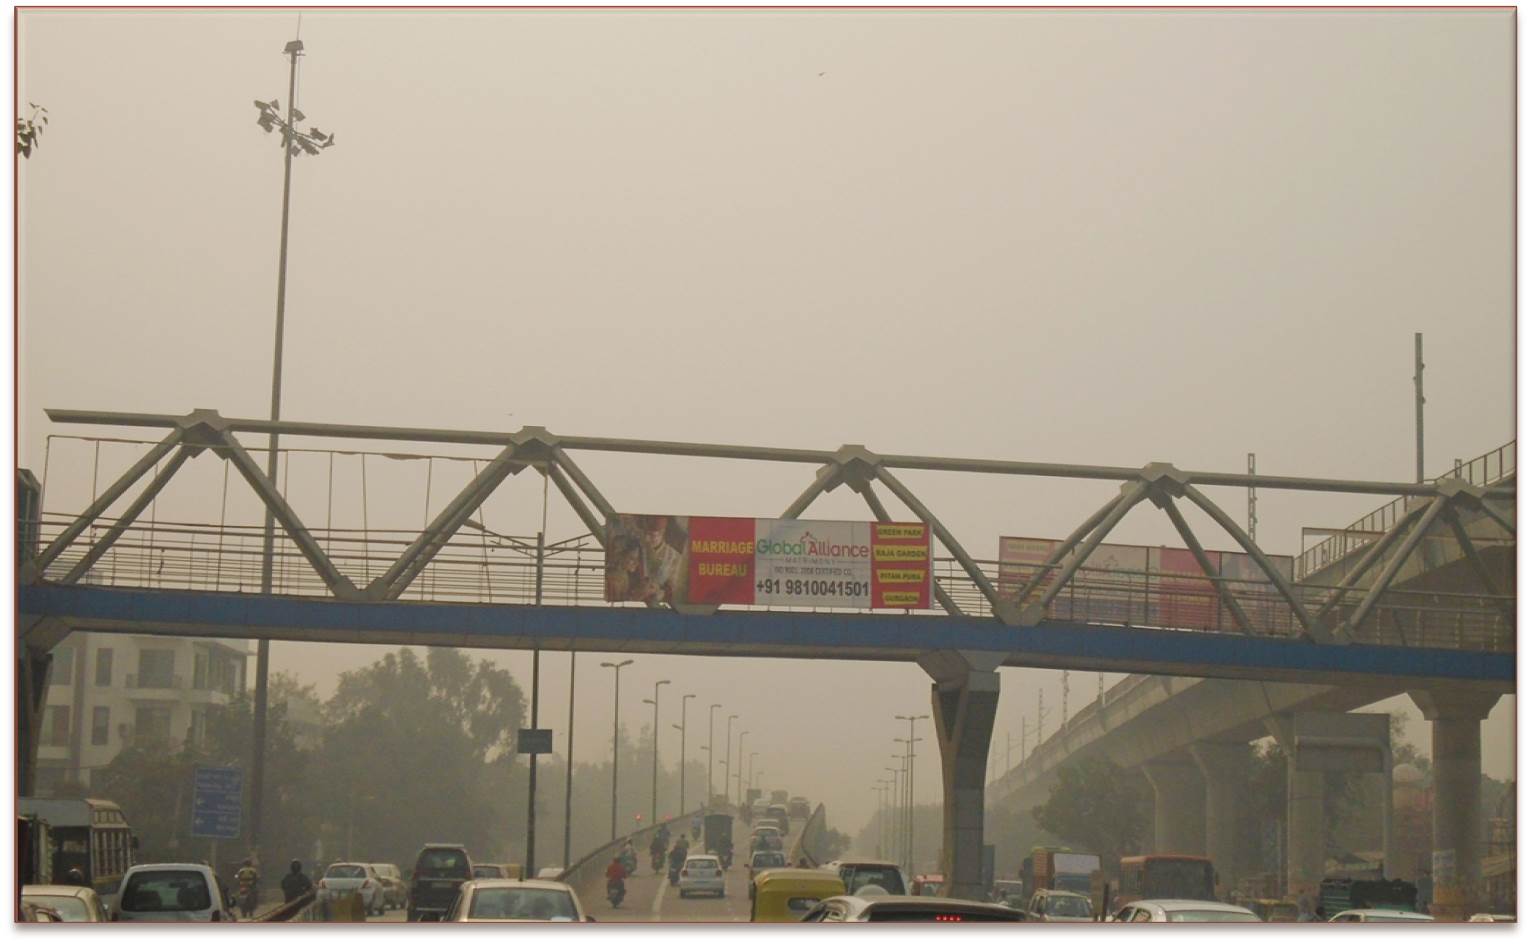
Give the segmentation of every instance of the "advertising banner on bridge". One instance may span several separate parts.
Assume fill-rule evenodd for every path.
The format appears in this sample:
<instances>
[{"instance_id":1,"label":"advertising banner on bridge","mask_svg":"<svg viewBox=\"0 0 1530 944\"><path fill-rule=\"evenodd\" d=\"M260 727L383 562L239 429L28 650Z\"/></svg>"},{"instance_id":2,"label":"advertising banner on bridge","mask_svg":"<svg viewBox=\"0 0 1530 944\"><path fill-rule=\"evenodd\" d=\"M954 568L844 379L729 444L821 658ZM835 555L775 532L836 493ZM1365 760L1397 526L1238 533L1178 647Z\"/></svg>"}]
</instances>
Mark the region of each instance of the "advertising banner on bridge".
<instances>
[{"instance_id":1,"label":"advertising banner on bridge","mask_svg":"<svg viewBox=\"0 0 1530 944\"><path fill-rule=\"evenodd\" d=\"M1096 547L1072 581L1070 588L1055 599L1048 615L1056 619L1075 619L1139 625L1146 622L1148 548L1141 546L1102 543ZM1007 598L1016 598L1023 587L1058 545L1057 540L1017 537L1000 537L998 593ZM1037 600L1053 582L1060 566L1042 580L1032 598Z\"/></svg>"},{"instance_id":2,"label":"advertising banner on bridge","mask_svg":"<svg viewBox=\"0 0 1530 944\"><path fill-rule=\"evenodd\" d=\"M1230 581L1227 585L1245 612L1257 632L1289 635L1297 628L1294 614L1268 577L1249 554L1222 551L1220 555L1220 575ZM1295 559L1288 555L1266 555L1272 565L1290 583L1293 579ZM1236 627L1236 619L1224 606L1221 615L1222 627Z\"/></svg>"},{"instance_id":3,"label":"advertising banner on bridge","mask_svg":"<svg viewBox=\"0 0 1530 944\"><path fill-rule=\"evenodd\" d=\"M606 600L614 602L636 601L775 606L926 609L931 606L931 537L926 524L685 516L617 515L607 522Z\"/></svg>"},{"instance_id":4,"label":"advertising banner on bridge","mask_svg":"<svg viewBox=\"0 0 1530 944\"><path fill-rule=\"evenodd\" d=\"M1150 624L1167 628L1218 629L1220 604L1216 589L1194 556L1188 549L1162 547L1151 550L1150 569L1154 571ZM1220 565L1220 551L1206 550L1207 555L1214 569Z\"/></svg>"}]
</instances>

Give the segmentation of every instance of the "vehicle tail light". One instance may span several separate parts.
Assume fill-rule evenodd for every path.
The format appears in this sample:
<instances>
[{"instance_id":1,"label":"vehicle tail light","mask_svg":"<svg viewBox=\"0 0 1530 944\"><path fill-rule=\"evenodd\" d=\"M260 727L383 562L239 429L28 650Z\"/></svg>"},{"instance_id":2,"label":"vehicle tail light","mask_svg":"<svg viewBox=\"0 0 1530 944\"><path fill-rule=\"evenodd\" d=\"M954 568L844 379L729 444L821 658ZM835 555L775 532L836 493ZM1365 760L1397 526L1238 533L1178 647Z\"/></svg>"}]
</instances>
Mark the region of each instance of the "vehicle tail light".
<instances>
[{"instance_id":1,"label":"vehicle tail light","mask_svg":"<svg viewBox=\"0 0 1530 944\"><path fill-rule=\"evenodd\" d=\"M961 921L963 920L960 915L950 914L943 914L939 915L935 915L934 920L938 922Z\"/></svg>"}]
</instances>

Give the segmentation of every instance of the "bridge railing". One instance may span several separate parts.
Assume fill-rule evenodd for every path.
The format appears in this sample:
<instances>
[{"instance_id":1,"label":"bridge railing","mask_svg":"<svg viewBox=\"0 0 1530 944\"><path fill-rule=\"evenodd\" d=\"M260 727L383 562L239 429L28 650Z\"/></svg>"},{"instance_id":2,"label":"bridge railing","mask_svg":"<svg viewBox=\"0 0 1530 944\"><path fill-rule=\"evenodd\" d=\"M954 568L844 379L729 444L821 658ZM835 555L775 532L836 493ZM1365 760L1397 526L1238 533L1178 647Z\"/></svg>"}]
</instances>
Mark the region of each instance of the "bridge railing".
<instances>
[{"instance_id":1,"label":"bridge railing","mask_svg":"<svg viewBox=\"0 0 1530 944\"><path fill-rule=\"evenodd\" d=\"M573 887L581 896L605 896L605 871L627 841L631 841L638 856L640 865L647 861L648 845L661 823L653 823L646 827L621 836L598 847L574 863L560 874L558 880ZM693 816L706 814L707 809L700 808L669 820L673 835L677 837L682 830L688 829L688 823Z\"/></svg>"},{"instance_id":2,"label":"bridge railing","mask_svg":"<svg viewBox=\"0 0 1530 944\"><path fill-rule=\"evenodd\" d=\"M1345 528L1302 552L1295 561L1295 577L1299 580L1362 549L1395 526L1401 517L1418 499L1399 497L1376 509ZM1517 440L1511 441L1480 456L1454 466L1449 473L1436 477L1436 482L1448 478L1461 478L1475 486L1484 487L1496 484L1516 474Z\"/></svg>"}]
</instances>

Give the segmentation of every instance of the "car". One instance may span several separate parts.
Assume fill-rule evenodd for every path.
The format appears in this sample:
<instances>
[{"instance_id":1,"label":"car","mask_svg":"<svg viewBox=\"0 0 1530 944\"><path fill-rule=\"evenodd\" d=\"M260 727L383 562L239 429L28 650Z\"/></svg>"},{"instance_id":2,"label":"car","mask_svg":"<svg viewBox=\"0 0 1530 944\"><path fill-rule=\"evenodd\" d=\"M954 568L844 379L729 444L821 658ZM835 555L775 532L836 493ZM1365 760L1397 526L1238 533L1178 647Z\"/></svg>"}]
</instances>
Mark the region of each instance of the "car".
<instances>
[{"instance_id":1,"label":"car","mask_svg":"<svg viewBox=\"0 0 1530 944\"><path fill-rule=\"evenodd\" d=\"M391 863L368 863L383 885L385 893L385 907L391 909L403 906L407 899L408 888L397 866Z\"/></svg>"},{"instance_id":2,"label":"car","mask_svg":"<svg viewBox=\"0 0 1530 944\"><path fill-rule=\"evenodd\" d=\"M384 914L387 908L387 894L386 885L370 864L353 862L338 862L330 864L316 886L317 901L334 902L353 893L359 894L365 914Z\"/></svg>"},{"instance_id":3,"label":"car","mask_svg":"<svg viewBox=\"0 0 1530 944\"><path fill-rule=\"evenodd\" d=\"M1117 922L1194 923L1261 923L1258 915L1244 907L1213 901L1182 899L1143 899L1129 903L1118 910L1110 920Z\"/></svg>"},{"instance_id":4,"label":"car","mask_svg":"<svg viewBox=\"0 0 1530 944\"><path fill-rule=\"evenodd\" d=\"M948 898L907 895L865 896L847 895L823 899L802 918L802 922L1022 922L1028 920L1024 912L1001 905Z\"/></svg>"},{"instance_id":5,"label":"car","mask_svg":"<svg viewBox=\"0 0 1530 944\"><path fill-rule=\"evenodd\" d=\"M914 877L910 894L915 896L936 897L941 896L945 877L941 874L921 874Z\"/></svg>"},{"instance_id":6,"label":"car","mask_svg":"<svg viewBox=\"0 0 1530 944\"><path fill-rule=\"evenodd\" d=\"M793 818L806 820L811 816L811 808L807 800L799 796L791 798L788 804L789 815Z\"/></svg>"},{"instance_id":7,"label":"car","mask_svg":"<svg viewBox=\"0 0 1530 944\"><path fill-rule=\"evenodd\" d=\"M1026 909L1034 920L1050 922L1088 922L1094 920L1093 903L1089 897L1080 893L1065 890L1043 889L1035 893Z\"/></svg>"},{"instance_id":8,"label":"car","mask_svg":"<svg viewBox=\"0 0 1530 944\"><path fill-rule=\"evenodd\" d=\"M1513 923L1517 922L1517 916L1510 914L1482 913L1478 913L1471 915L1468 919L1468 923Z\"/></svg>"},{"instance_id":9,"label":"car","mask_svg":"<svg viewBox=\"0 0 1530 944\"><path fill-rule=\"evenodd\" d=\"M756 874L767 869L788 867L785 852L770 850L752 852L747 868L746 878L749 883L749 892L752 898L754 891L753 880Z\"/></svg>"},{"instance_id":10,"label":"car","mask_svg":"<svg viewBox=\"0 0 1530 944\"><path fill-rule=\"evenodd\" d=\"M763 825L754 827L749 842L749 849L756 852L761 849L773 851L781 851L784 847L784 841L778 828L773 825Z\"/></svg>"},{"instance_id":11,"label":"car","mask_svg":"<svg viewBox=\"0 0 1530 944\"><path fill-rule=\"evenodd\" d=\"M406 917L408 921L439 920L452 908L461 886L472 878L472 862L465 847L459 844L433 843L424 845L418 854L411 877Z\"/></svg>"},{"instance_id":12,"label":"car","mask_svg":"<svg viewBox=\"0 0 1530 944\"><path fill-rule=\"evenodd\" d=\"M539 880L545 880L558 881L565 871L561 866L546 866L537 870L536 878Z\"/></svg>"},{"instance_id":13,"label":"car","mask_svg":"<svg viewBox=\"0 0 1530 944\"><path fill-rule=\"evenodd\" d=\"M23 901L20 906L21 912L20 921L26 923L63 923L63 918L59 913L45 906L29 902Z\"/></svg>"},{"instance_id":14,"label":"car","mask_svg":"<svg viewBox=\"0 0 1530 944\"><path fill-rule=\"evenodd\" d=\"M1352 909L1340 912L1329 919L1330 922L1346 923L1351 922L1432 922L1435 918L1425 914L1397 909Z\"/></svg>"},{"instance_id":15,"label":"car","mask_svg":"<svg viewBox=\"0 0 1530 944\"><path fill-rule=\"evenodd\" d=\"M884 860L838 860L823 867L836 873L844 883L849 895L862 894L861 889L871 886L878 890L872 894L903 896L908 893L909 887L898 865Z\"/></svg>"},{"instance_id":16,"label":"car","mask_svg":"<svg viewBox=\"0 0 1530 944\"><path fill-rule=\"evenodd\" d=\"M498 878L519 879L524 878L523 871L519 864L474 863L472 870L473 879L490 878Z\"/></svg>"},{"instance_id":17,"label":"car","mask_svg":"<svg viewBox=\"0 0 1530 944\"><path fill-rule=\"evenodd\" d=\"M461 884L458 896L443 920L453 922L575 922L594 921L585 912L576 892L567 884L555 881L489 878L468 880Z\"/></svg>"},{"instance_id":18,"label":"car","mask_svg":"<svg viewBox=\"0 0 1530 944\"><path fill-rule=\"evenodd\" d=\"M752 822L765 816L768 805L764 799L757 799L748 805L745 811L745 817L747 822Z\"/></svg>"},{"instance_id":19,"label":"car","mask_svg":"<svg viewBox=\"0 0 1530 944\"><path fill-rule=\"evenodd\" d=\"M29 903L56 913L62 922L106 922L108 918L107 910L100 898L92 888L69 885L27 885L22 888L22 904Z\"/></svg>"},{"instance_id":20,"label":"car","mask_svg":"<svg viewBox=\"0 0 1530 944\"><path fill-rule=\"evenodd\" d=\"M772 804L766 809L765 822L774 821L778 826L783 836L789 835L789 818L787 806L783 804Z\"/></svg>"},{"instance_id":21,"label":"car","mask_svg":"<svg viewBox=\"0 0 1530 944\"><path fill-rule=\"evenodd\" d=\"M1026 904L1025 885L1022 881L1014 880L996 880L989 893L989 900L994 903L1004 904L1017 909L1023 909Z\"/></svg>"},{"instance_id":22,"label":"car","mask_svg":"<svg viewBox=\"0 0 1530 944\"><path fill-rule=\"evenodd\" d=\"M679 872L678 885L678 897L685 898L697 893L712 893L721 898L726 896L724 875L719 856L707 854L688 856Z\"/></svg>"},{"instance_id":23,"label":"car","mask_svg":"<svg viewBox=\"0 0 1530 944\"><path fill-rule=\"evenodd\" d=\"M223 891L211 868L199 863L156 863L131 866L124 874L118 899L111 913L113 920L124 922L222 922L235 920L233 914L226 909Z\"/></svg>"}]
</instances>

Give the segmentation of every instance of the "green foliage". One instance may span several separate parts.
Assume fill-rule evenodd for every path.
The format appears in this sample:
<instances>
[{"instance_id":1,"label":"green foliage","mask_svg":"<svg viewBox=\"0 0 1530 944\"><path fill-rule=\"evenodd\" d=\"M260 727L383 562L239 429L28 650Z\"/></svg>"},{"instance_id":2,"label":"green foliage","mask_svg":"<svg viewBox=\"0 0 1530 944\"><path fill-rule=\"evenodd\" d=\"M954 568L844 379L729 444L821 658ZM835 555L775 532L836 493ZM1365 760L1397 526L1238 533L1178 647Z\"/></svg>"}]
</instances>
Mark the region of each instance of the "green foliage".
<instances>
[{"instance_id":1,"label":"green foliage","mask_svg":"<svg viewBox=\"0 0 1530 944\"><path fill-rule=\"evenodd\" d=\"M40 146L40 137L44 127L48 124L47 110L32 103L28 103L32 111L29 117L16 119L16 134L17 152L25 158L29 158L31 151Z\"/></svg>"},{"instance_id":2,"label":"green foliage","mask_svg":"<svg viewBox=\"0 0 1530 944\"><path fill-rule=\"evenodd\" d=\"M1061 766L1046 803L1033 808L1032 817L1043 830L1078 848L1099 854L1105 863L1117 863L1121 856L1139 852L1151 822L1152 808L1147 788L1140 777L1103 758L1085 758Z\"/></svg>"},{"instance_id":3,"label":"green foliage","mask_svg":"<svg viewBox=\"0 0 1530 944\"><path fill-rule=\"evenodd\" d=\"M827 828L822 837L820 847L817 851L825 862L835 860L839 858L850 849L852 841L850 836L833 828Z\"/></svg>"}]
</instances>

